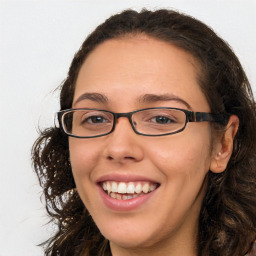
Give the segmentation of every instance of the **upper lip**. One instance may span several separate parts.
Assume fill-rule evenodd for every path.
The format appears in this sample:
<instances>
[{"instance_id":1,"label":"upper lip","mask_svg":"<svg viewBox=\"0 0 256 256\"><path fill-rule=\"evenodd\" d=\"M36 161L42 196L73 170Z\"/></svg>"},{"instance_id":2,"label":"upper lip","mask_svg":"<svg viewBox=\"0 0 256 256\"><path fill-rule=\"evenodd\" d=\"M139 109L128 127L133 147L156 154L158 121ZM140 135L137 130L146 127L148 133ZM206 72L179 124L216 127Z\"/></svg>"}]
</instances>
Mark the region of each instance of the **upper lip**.
<instances>
[{"instance_id":1,"label":"upper lip","mask_svg":"<svg viewBox=\"0 0 256 256\"><path fill-rule=\"evenodd\" d=\"M139 175L121 174L107 174L100 176L96 181L96 183L101 183L107 181L127 182L144 181L160 184L159 182L150 178L143 176Z\"/></svg>"}]
</instances>

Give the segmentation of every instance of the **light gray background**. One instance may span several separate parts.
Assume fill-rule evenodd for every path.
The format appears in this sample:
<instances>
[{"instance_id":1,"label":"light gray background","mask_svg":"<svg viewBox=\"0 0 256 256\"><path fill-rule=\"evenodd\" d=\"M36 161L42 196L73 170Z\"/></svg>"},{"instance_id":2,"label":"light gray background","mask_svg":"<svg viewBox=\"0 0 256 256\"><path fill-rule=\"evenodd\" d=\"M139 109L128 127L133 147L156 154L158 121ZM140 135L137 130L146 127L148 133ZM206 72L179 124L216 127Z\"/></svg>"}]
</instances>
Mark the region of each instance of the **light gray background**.
<instances>
[{"instance_id":1,"label":"light gray background","mask_svg":"<svg viewBox=\"0 0 256 256\"><path fill-rule=\"evenodd\" d=\"M74 54L78 49L88 33L110 15L127 8L140 9L144 7L155 9L162 7L175 8L196 17L209 25L231 45L241 61L253 86L254 94L256 90L256 76L255 72L256 62L256 0L161 0L125 1L121 0L49 1L0 1L0 8L0 113L0 164L1 168L0 183L0 256L35 256L43 255L43 251L36 245L47 239L54 227L45 225L48 220L43 205L40 201L41 190L38 184L36 176L31 167L30 154L30 149L37 135L37 129L38 125L43 128L53 124L54 114L58 109L58 92L53 92L65 77Z\"/></svg>"}]
</instances>

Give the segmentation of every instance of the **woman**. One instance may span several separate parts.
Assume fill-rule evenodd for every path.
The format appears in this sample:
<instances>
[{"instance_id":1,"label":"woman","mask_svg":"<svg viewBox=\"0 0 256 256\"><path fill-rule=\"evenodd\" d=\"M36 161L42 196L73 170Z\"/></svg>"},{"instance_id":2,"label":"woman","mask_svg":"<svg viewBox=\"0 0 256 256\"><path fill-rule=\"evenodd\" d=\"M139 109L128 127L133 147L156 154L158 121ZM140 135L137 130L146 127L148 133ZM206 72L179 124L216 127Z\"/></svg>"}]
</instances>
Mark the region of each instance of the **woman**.
<instances>
[{"instance_id":1,"label":"woman","mask_svg":"<svg viewBox=\"0 0 256 256\"><path fill-rule=\"evenodd\" d=\"M45 195L48 213L58 225L58 232L47 242L46 255L111 255L115 256L132 255L202 255L241 256L249 252L256 237L255 177L256 155L256 114L254 98L247 78L237 58L227 44L205 25L196 19L173 11L161 10L153 12L145 10L139 12L128 10L120 14L112 16L96 29L85 41L73 59L68 75L61 88L60 101L61 108L58 114L59 127L54 127L44 130L33 147L33 162Z\"/></svg>"}]
</instances>

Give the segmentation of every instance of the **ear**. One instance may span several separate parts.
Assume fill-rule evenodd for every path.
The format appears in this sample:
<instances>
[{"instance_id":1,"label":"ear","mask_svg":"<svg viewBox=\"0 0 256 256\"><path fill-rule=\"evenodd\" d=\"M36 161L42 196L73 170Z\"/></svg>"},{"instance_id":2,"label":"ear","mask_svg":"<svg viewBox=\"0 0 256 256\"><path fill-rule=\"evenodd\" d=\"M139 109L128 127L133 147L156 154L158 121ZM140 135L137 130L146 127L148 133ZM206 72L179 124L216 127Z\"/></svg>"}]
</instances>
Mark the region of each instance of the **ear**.
<instances>
[{"instance_id":1,"label":"ear","mask_svg":"<svg viewBox=\"0 0 256 256\"><path fill-rule=\"evenodd\" d=\"M215 143L214 149L212 153L212 157L210 166L210 170L215 173L220 173L224 171L225 171L233 150L233 142L239 126L239 120L237 116L233 115L229 118L229 121L225 129L225 131L223 135L219 137Z\"/></svg>"}]
</instances>

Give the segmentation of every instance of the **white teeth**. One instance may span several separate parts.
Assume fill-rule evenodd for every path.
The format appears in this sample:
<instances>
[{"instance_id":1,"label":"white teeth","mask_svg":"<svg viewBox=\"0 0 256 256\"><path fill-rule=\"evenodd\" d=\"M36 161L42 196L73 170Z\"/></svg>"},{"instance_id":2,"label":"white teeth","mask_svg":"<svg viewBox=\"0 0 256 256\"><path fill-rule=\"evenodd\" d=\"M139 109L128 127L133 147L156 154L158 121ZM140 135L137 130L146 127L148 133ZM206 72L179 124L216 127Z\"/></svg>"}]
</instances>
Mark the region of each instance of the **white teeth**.
<instances>
[{"instance_id":1,"label":"white teeth","mask_svg":"<svg viewBox=\"0 0 256 256\"><path fill-rule=\"evenodd\" d=\"M126 183L126 182L106 181L101 184L104 191L106 191L109 196L116 199L121 200L126 200L130 199L149 193L153 191L157 188L157 184L156 183L146 182L130 182Z\"/></svg>"},{"instance_id":2,"label":"white teeth","mask_svg":"<svg viewBox=\"0 0 256 256\"><path fill-rule=\"evenodd\" d=\"M120 182L122 183L119 183L117 192L120 193L124 193L122 194L126 193L126 184L124 182Z\"/></svg>"},{"instance_id":3,"label":"white teeth","mask_svg":"<svg viewBox=\"0 0 256 256\"><path fill-rule=\"evenodd\" d=\"M135 192L138 194L142 192L142 185L139 183L138 183L135 188Z\"/></svg>"},{"instance_id":4,"label":"white teeth","mask_svg":"<svg viewBox=\"0 0 256 256\"><path fill-rule=\"evenodd\" d=\"M147 183L145 183L142 188L142 190L144 193L148 193L149 191L149 184Z\"/></svg>"},{"instance_id":5,"label":"white teeth","mask_svg":"<svg viewBox=\"0 0 256 256\"><path fill-rule=\"evenodd\" d=\"M118 192L118 187L116 182L112 182L112 192Z\"/></svg>"},{"instance_id":6,"label":"white teeth","mask_svg":"<svg viewBox=\"0 0 256 256\"><path fill-rule=\"evenodd\" d=\"M128 183L127 189L127 193L129 193L133 194L135 190L135 188L134 184L130 182L131 183Z\"/></svg>"},{"instance_id":7,"label":"white teeth","mask_svg":"<svg viewBox=\"0 0 256 256\"><path fill-rule=\"evenodd\" d=\"M112 190L110 182L106 182L108 183L106 184L108 193L108 195L111 191Z\"/></svg>"},{"instance_id":8,"label":"white teeth","mask_svg":"<svg viewBox=\"0 0 256 256\"><path fill-rule=\"evenodd\" d=\"M115 199L116 197L116 193L110 193L110 196Z\"/></svg>"},{"instance_id":9,"label":"white teeth","mask_svg":"<svg viewBox=\"0 0 256 256\"><path fill-rule=\"evenodd\" d=\"M156 184L151 184L149 190L151 192L155 190L157 186Z\"/></svg>"}]
</instances>

